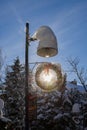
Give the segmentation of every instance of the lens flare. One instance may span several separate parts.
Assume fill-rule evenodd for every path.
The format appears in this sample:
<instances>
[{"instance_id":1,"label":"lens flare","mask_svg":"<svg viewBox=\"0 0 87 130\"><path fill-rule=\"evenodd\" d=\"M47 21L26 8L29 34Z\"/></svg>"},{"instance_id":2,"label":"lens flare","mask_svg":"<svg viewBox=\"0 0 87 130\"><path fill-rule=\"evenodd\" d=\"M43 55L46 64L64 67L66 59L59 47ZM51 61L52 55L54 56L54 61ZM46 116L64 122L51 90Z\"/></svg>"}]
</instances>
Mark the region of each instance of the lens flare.
<instances>
[{"instance_id":1,"label":"lens flare","mask_svg":"<svg viewBox=\"0 0 87 130\"><path fill-rule=\"evenodd\" d=\"M39 65L38 66L36 70L35 77L35 82L37 86L41 88L41 90L45 91L46 92L50 92L55 90L56 89L60 91L63 83L63 79L62 75L63 77L61 70L61 66L58 64L44 63Z\"/></svg>"},{"instance_id":2,"label":"lens flare","mask_svg":"<svg viewBox=\"0 0 87 130\"><path fill-rule=\"evenodd\" d=\"M53 89L55 84L57 81L57 75L55 71L51 69L47 69L47 68L43 70L40 74L38 78L39 78L40 83L42 87L43 88L48 90Z\"/></svg>"}]
</instances>

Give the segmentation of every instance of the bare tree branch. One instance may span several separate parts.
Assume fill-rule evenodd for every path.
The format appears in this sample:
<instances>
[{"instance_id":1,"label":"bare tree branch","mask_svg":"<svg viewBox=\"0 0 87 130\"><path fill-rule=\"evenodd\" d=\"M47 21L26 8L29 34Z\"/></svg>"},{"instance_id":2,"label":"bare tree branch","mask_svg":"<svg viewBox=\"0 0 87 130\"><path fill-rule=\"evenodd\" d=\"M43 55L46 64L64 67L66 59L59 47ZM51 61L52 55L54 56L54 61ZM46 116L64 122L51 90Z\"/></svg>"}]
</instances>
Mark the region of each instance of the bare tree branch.
<instances>
[{"instance_id":1,"label":"bare tree branch","mask_svg":"<svg viewBox=\"0 0 87 130\"><path fill-rule=\"evenodd\" d=\"M73 58L68 58L67 60L71 67L73 71L77 76L77 77L84 88L84 89L87 93L87 88L86 84L87 80L87 70L86 70L83 68L79 68L79 59L78 58L72 59Z\"/></svg>"}]
</instances>

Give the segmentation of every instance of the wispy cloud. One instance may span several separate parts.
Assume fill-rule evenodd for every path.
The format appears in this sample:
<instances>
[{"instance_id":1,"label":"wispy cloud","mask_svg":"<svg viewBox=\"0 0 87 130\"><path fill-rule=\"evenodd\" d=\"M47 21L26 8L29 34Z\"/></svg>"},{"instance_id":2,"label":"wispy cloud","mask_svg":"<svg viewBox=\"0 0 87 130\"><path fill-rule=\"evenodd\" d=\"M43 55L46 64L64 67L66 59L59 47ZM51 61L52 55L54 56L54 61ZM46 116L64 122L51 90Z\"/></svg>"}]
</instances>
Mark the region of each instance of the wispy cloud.
<instances>
[{"instance_id":1,"label":"wispy cloud","mask_svg":"<svg viewBox=\"0 0 87 130\"><path fill-rule=\"evenodd\" d=\"M15 6L12 4L10 4L10 7L11 11L19 25L20 25L19 28L18 33L20 33L20 34L24 32L24 24L25 24L22 17L21 17L19 12L16 7L17 6Z\"/></svg>"},{"instance_id":2,"label":"wispy cloud","mask_svg":"<svg viewBox=\"0 0 87 130\"><path fill-rule=\"evenodd\" d=\"M55 14L55 17L54 22L51 23L52 28L54 29L58 39L61 43L58 43L61 45L59 46L63 48L61 49L66 48L70 45L68 44L71 44L74 39L73 40L74 36L76 40L75 34L77 37L78 32L79 34L80 24L83 18L82 17L80 14L81 14L83 9L87 6L85 4L85 7L83 6L84 4L80 3L79 5L79 3L75 5L71 8L68 6L67 10L66 8L62 8L64 9L59 12L60 13Z\"/></svg>"}]
</instances>

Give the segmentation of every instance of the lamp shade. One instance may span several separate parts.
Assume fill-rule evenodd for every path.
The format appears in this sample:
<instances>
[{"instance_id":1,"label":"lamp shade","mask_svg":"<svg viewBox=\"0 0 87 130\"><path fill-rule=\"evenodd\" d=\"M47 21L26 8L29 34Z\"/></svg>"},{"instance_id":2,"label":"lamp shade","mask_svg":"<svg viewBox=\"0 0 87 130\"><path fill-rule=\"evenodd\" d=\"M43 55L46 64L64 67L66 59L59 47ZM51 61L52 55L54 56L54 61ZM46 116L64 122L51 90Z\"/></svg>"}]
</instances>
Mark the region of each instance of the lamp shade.
<instances>
[{"instance_id":1,"label":"lamp shade","mask_svg":"<svg viewBox=\"0 0 87 130\"><path fill-rule=\"evenodd\" d=\"M33 39L35 39L39 40L39 44L37 49L37 53L39 56L46 57L50 57L54 56L58 53L57 42L56 36L54 34L50 27L46 26L41 26L35 33L33 36Z\"/></svg>"}]
</instances>

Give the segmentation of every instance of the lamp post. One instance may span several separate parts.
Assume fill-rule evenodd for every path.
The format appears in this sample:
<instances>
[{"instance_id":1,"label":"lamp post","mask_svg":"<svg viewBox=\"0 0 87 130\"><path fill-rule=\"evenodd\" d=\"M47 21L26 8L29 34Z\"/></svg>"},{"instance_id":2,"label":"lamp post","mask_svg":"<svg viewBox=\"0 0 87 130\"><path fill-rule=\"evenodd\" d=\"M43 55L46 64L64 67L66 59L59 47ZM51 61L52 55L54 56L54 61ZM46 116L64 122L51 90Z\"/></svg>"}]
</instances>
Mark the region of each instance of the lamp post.
<instances>
[{"instance_id":1,"label":"lamp post","mask_svg":"<svg viewBox=\"0 0 87 130\"><path fill-rule=\"evenodd\" d=\"M28 64L29 65L28 50L29 43L32 41L37 40L39 41L39 44L37 49L37 53L39 56L46 57L50 57L54 56L58 53L57 44L57 40L52 30L47 26L42 26L36 31L32 37L29 36L29 23L26 23L26 35L25 50L25 130L29 130L30 125L29 122L29 97L28 99L29 95L29 91L28 86L29 86L28 84L29 72L29 68Z\"/></svg>"},{"instance_id":2,"label":"lamp post","mask_svg":"<svg viewBox=\"0 0 87 130\"><path fill-rule=\"evenodd\" d=\"M26 23L26 36L25 49L25 130L29 130L29 117L28 112L29 114L28 110L29 112L28 108L29 108L28 93L29 93L28 90L28 80L29 74L28 61L29 63L28 58L28 47L29 43L28 39L29 31L29 25L30 24Z\"/></svg>"}]
</instances>

